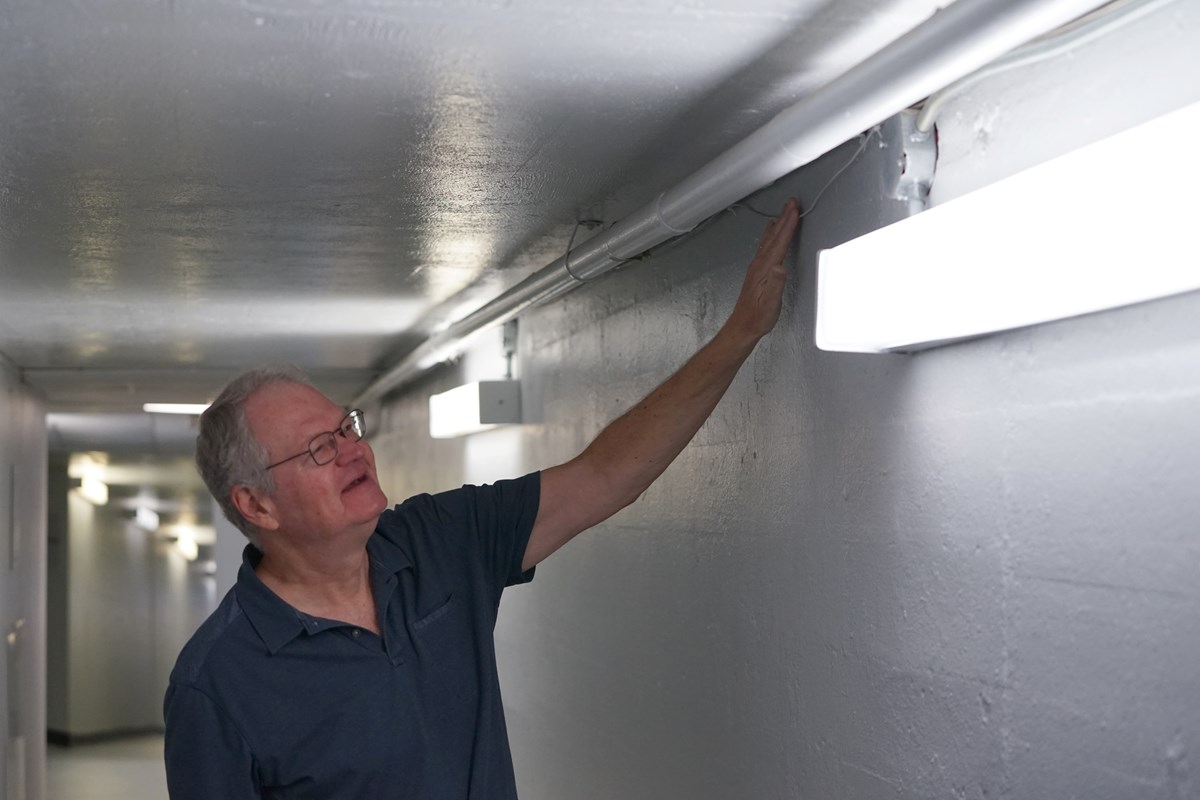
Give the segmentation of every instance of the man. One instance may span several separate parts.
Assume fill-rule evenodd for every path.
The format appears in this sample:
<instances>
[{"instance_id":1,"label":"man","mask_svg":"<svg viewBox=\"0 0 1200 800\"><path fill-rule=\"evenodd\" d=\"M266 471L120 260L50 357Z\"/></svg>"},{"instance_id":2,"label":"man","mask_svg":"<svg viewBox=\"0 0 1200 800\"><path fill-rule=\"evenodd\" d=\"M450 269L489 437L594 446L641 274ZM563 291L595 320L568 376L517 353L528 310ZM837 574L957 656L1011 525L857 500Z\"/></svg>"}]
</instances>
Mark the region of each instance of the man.
<instances>
[{"instance_id":1,"label":"man","mask_svg":"<svg viewBox=\"0 0 1200 800\"><path fill-rule=\"evenodd\" d=\"M172 799L238 800L242 798L314 798L506 800L517 797L500 698L492 637L501 591L532 578L533 567L575 536L632 502L657 478L703 424L754 347L778 320L786 274L782 263L798 221L797 204L791 199L764 234L732 313L720 332L667 381L605 430L574 460L519 479L416 497L388 512L360 411L346 413L289 370L269 369L250 372L229 384L201 420L196 463L226 515L251 538L236 585L184 649L172 675L165 703L167 776Z\"/></svg>"}]
</instances>

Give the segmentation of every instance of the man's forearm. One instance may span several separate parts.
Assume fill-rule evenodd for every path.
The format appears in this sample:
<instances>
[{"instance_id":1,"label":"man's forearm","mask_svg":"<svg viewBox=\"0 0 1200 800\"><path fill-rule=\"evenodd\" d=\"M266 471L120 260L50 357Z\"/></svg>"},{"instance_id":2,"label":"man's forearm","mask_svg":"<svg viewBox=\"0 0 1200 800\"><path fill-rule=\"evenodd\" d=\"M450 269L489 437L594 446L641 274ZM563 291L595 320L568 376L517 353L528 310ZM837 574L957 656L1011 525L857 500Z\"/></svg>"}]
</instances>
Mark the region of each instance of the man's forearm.
<instances>
[{"instance_id":1,"label":"man's forearm","mask_svg":"<svg viewBox=\"0 0 1200 800\"><path fill-rule=\"evenodd\" d=\"M682 451L711 414L758 341L758 337L727 325L672 376L627 412L604 429L579 457L589 462L595 475L604 481L605 491L618 509L636 500Z\"/></svg>"},{"instance_id":2,"label":"man's forearm","mask_svg":"<svg viewBox=\"0 0 1200 800\"><path fill-rule=\"evenodd\" d=\"M780 312L786 276L783 260L800 217L795 201L790 199L780 216L769 224L746 274L739 297L728 320L716 336L670 378L608 427L575 459L542 472L539 510L523 562L526 568L535 565L577 533L600 522L635 500L666 469L708 418L759 340L774 327Z\"/></svg>"}]
</instances>

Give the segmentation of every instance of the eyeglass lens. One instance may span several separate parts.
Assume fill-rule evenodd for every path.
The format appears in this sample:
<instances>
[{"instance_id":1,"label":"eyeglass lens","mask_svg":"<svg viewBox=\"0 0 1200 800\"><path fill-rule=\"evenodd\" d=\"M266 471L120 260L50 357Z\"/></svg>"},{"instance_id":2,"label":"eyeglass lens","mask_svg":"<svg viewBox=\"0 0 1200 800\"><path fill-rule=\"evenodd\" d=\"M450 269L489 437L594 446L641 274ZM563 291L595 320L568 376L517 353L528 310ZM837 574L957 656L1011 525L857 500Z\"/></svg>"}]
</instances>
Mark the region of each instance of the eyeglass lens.
<instances>
[{"instance_id":1,"label":"eyeglass lens","mask_svg":"<svg viewBox=\"0 0 1200 800\"><path fill-rule=\"evenodd\" d=\"M338 451L336 436L340 433L347 441L356 442L362 439L365 434L365 419L362 411L356 409L351 411L343 421L339 428L333 431L320 434L312 439L309 444L309 450L316 464L323 465L331 462L336 458Z\"/></svg>"}]
</instances>

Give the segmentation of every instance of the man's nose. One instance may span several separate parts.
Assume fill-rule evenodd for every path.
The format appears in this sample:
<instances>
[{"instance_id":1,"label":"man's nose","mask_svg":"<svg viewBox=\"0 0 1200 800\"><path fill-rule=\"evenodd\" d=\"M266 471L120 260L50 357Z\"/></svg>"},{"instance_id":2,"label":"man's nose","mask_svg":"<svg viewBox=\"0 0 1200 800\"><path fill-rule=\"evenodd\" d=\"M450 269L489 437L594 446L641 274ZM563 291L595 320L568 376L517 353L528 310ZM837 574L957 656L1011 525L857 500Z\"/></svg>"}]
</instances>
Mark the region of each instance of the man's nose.
<instances>
[{"instance_id":1,"label":"man's nose","mask_svg":"<svg viewBox=\"0 0 1200 800\"><path fill-rule=\"evenodd\" d=\"M338 448L336 461L340 464L348 464L362 457L365 451L369 451L369 446L365 439L354 439L338 436L337 444Z\"/></svg>"}]
</instances>

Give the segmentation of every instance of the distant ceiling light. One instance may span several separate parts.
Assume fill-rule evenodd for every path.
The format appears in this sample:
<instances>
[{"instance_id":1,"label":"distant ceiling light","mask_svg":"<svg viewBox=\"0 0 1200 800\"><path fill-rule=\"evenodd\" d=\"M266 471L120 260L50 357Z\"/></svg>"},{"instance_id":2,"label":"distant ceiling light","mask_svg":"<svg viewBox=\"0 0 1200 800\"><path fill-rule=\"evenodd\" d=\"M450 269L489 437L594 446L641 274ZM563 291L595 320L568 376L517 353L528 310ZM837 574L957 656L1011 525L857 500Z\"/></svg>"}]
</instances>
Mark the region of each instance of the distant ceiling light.
<instances>
[{"instance_id":1,"label":"distant ceiling light","mask_svg":"<svg viewBox=\"0 0 1200 800\"><path fill-rule=\"evenodd\" d=\"M824 351L877 352L912 350L990 333L1095 312L1200 289L1200 241L1196 237L1192 194L1200 181L1200 149L1186 144L1200 139L1200 107L1197 103L1020 173L819 254L816 343Z\"/></svg>"},{"instance_id":2,"label":"distant ceiling light","mask_svg":"<svg viewBox=\"0 0 1200 800\"><path fill-rule=\"evenodd\" d=\"M176 414L191 415L200 415L208 408L210 404L163 403L144 403L143 410L148 413Z\"/></svg>"},{"instance_id":3,"label":"distant ceiling light","mask_svg":"<svg viewBox=\"0 0 1200 800\"><path fill-rule=\"evenodd\" d=\"M430 436L434 438L451 438L490 429L502 424L521 423L519 380L495 380L466 384L444 393L433 395L429 399L430 417Z\"/></svg>"}]
</instances>

